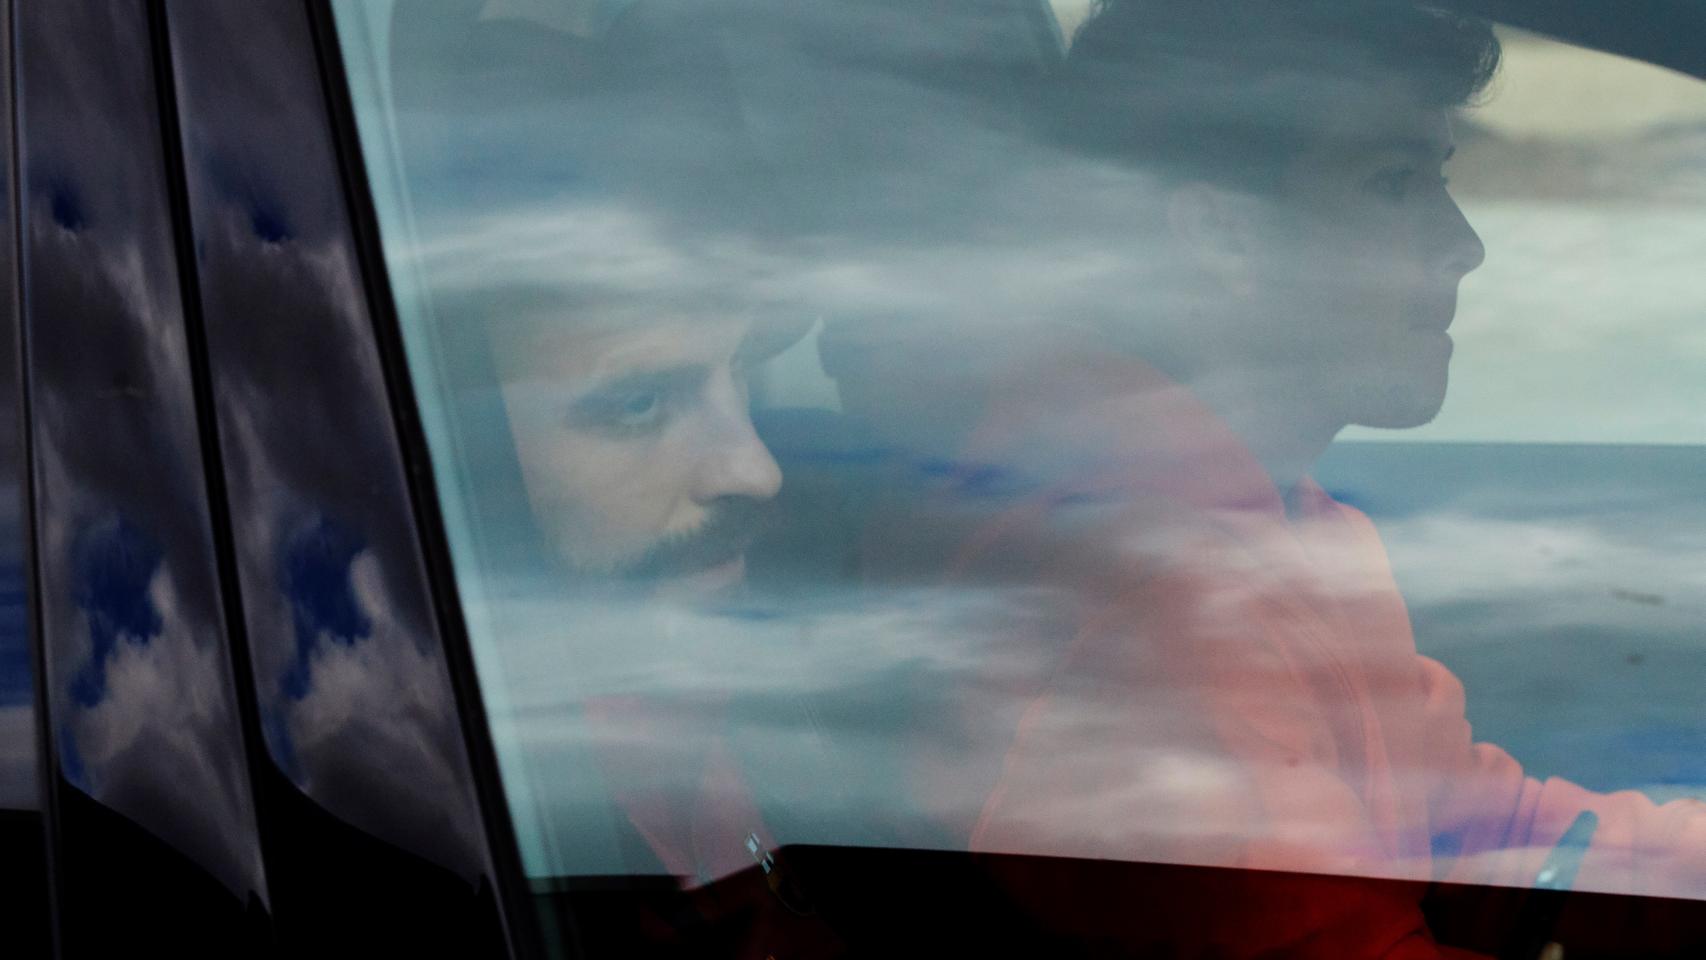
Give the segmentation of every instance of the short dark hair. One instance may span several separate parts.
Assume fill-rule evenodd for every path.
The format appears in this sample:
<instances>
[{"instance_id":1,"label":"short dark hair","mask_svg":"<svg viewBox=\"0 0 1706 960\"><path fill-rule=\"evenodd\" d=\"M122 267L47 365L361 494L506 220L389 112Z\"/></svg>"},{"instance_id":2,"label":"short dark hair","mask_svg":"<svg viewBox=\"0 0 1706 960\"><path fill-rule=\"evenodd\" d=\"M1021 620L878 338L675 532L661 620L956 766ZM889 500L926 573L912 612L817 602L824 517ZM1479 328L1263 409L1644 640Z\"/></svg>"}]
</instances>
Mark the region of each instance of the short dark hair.
<instances>
[{"instance_id":1,"label":"short dark hair","mask_svg":"<svg viewBox=\"0 0 1706 960\"><path fill-rule=\"evenodd\" d=\"M1097 0L1091 17L1080 27L1055 82L1047 124L1053 138L1068 148L1149 168L1164 176L1217 181L1259 190L1272 189L1287 162L1319 136L1347 93L1394 80L1423 106L1450 108L1465 105L1487 86L1499 66L1501 47L1489 24L1405 0Z\"/></svg>"}]
</instances>

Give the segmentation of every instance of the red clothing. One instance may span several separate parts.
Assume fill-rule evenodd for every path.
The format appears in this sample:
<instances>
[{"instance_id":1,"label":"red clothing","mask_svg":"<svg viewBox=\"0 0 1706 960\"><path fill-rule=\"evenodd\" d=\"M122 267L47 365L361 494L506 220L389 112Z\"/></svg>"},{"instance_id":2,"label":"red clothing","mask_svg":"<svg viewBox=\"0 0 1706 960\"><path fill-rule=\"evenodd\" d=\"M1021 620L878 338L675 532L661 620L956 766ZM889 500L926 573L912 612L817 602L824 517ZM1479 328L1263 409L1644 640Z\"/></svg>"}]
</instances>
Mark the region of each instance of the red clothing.
<instances>
[{"instance_id":1,"label":"red clothing","mask_svg":"<svg viewBox=\"0 0 1706 960\"><path fill-rule=\"evenodd\" d=\"M695 710L686 704L674 711L640 697L605 696L589 700L584 709L590 727L604 743L626 745L625 749L602 749L597 758L610 782L613 798L666 871L697 886L750 868L758 861L747 847L748 836L756 837L766 850L777 846L716 724L717 704Z\"/></svg>"},{"instance_id":2,"label":"red clothing","mask_svg":"<svg viewBox=\"0 0 1706 960\"><path fill-rule=\"evenodd\" d=\"M1406 610L1371 522L1306 480L1296 492L1291 515L1264 470L1228 427L1185 390L1139 363L1081 355L1017 385L971 444L971 460L1044 474L1046 490L1006 512L961 552L954 578L977 579L993 568L1009 579L1025 557L1044 558L1034 574L1068 586L1074 595L1073 636L1051 655L1052 671L1029 704L970 839L976 850L1526 887L1578 811L1591 808L1601 819L1575 888L1706 898L1706 804L1688 800L1658 806L1636 792L1596 794L1564 781L1529 778L1504 750L1472 740L1461 684L1446 668L1416 651ZM1290 948L1299 956L1438 957L1412 897L1363 898L1341 891L1329 903L1228 905L1226 930L1204 932L1229 957Z\"/></svg>"},{"instance_id":3,"label":"red clothing","mask_svg":"<svg viewBox=\"0 0 1706 960\"><path fill-rule=\"evenodd\" d=\"M685 882L679 898L660 900L656 911L620 914L635 927L621 936L622 944L643 943L645 956L791 957L836 958L849 954L839 934L801 905L804 901L769 829L720 727L723 703L661 704L639 697L604 696L588 700L584 711L594 738L608 747L597 754L611 794L647 847L669 874Z\"/></svg>"}]
</instances>

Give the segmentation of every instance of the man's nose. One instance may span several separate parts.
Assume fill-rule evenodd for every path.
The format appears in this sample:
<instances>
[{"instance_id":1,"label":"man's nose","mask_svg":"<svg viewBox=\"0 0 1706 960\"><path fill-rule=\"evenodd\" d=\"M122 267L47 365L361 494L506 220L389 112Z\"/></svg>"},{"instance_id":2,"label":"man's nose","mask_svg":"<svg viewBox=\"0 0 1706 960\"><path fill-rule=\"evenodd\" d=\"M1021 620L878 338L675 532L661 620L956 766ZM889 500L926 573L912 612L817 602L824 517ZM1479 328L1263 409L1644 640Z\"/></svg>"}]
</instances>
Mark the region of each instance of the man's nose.
<instances>
[{"instance_id":1,"label":"man's nose","mask_svg":"<svg viewBox=\"0 0 1706 960\"><path fill-rule=\"evenodd\" d=\"M755 430L743 397L735 408L717 411L714 429L708 431L693 488L695 502L706 503L733 496L762 500L773 498L780 490L782 479L780 467Z\"/></svg>"},{"instance_id":2,"label":"man's nose","mask_svg":"<svg viewBox=\"0 0 1706 960\"><path fill-rule=\"evenodd\" d=\"M1455 278L1459 279L1478 268L1485 260L1486 251L1483 242L1455 200L1447 196L1442 214L1441 230L1444 254L1443 259L1443 268Z\"/></svg>"}]
</instances>

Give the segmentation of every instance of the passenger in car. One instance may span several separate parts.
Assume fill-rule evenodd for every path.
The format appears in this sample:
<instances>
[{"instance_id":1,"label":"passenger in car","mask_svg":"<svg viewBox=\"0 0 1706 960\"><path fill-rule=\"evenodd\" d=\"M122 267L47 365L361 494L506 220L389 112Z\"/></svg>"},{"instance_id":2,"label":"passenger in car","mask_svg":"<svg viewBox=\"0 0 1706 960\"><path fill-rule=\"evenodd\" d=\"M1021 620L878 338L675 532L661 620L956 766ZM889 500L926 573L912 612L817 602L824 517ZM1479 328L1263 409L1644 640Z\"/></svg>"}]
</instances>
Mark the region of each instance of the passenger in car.
<instances>
[{"instance_id":1,"label":"passenger in car","mask_svg":"<svg viewBox=\"0 0 1706 960\"><path fill-rule=\"evenodd\" d=\"M649 583L657 590L709 590L737 583L763 507L781 487L780 469L752 426L746 383L753 367L788 339L741 316L686 316L640 323L626 317L611 323L493 321L494 354L506 418L529 502L552 555L574 576L621 578Z\"/></svg>"},{"instance_id":2,"label":"passenger in car","mask_svg":"<svg viewBox=\"0 0 1706 960\"><path fill-rule=\"evenodd\" d=\"M745 933L764 944L815 942L823 933L812 923L776 926L787 907L766 887L779 845L730 736L729 692L711 678L673 676L712 663L738 623L719 612L739 599L747 551L783 481L778 465L752 425L747 383L753 369L798 338L802 325L707 313L647 319L616 309L608 322L563 315L525 319L499 315L484 322L507 437L530 520L511 531L532 540L525 569L511 572L506 585L528 599L518 609L548 611L551 707L587 747L581 777L595 779L612 805L621 860L629 872L677 876L696 886L764 866L763 875L687 900L680 914L657 919L657 934L667 941L708 925ZM531 634L542 626L516 621L517 631Z\"/></svg>"},{"instance_id":3,"label":"passenger in car","mask_svg":"<svg viewBox=\"0 0 1706 960\"><path fill-rule=\"evenodd\" d=\"M754 432L747 394L751 369L799 336L798 325L758 324L745 317L698 316L645 321L627 317L610 324L560 318L525 324L499 318L488 324L505 421L541 550L532 581L567 601L604 609L598 622L619 621L624 634L689 629L669 612L720 603L741 585L748 548L783 480L770 451ZM663 836L658 829L646 830L667 867L687 875L720 873ZM733 837L716 865L725 873L752 863L741 844L755 820ZM627 710L630 720L645 720L646 704L611 698L588 707L608 720Z\"/></svg>"},{"instance_id":4,"label":"passenger in car","mask_svg":"<svg viewBox=\"0 0 1706 960\"><path fill-rule=\"evenodd\" d=\"M775 458L754 429L749 393L754 371L805 333L803 315L749 294L751 264L739 258L762 211L744 193L749 161L710 42L691 19L692 6L635 4L594 39L541 27L517 4L447 29L478 6L452 3L398 8L397 36L430 71L396 76L410 135L424 145L417 175L443 208L415 208L446 240L427 276L475 526L502 662L542 739L531 774L571 837L547 853L550 873L679 877L695 888L740 873L732 885L705 886L645 917L650 928L621 934L688 948L698 935L773 946L820 938L817 930L779 930L770 913L793 915L780 899L775 839L731 740L726 652L739 621L747 552L784 480ZM445 62L499 65L463 74L438 69Z\"/></svg>"},{"instance_id":5,"label":"passenger in car","mask_svg":"<svg viewBox=\"0 0 1706 960\"><path fill-rule=\"evenodd\" d=\"M1161 260L1127 267L1148 280L1139 300L1108 301L1105 312L1042 325L986 390L990 406L956 453L969 478L996 469L1030 481L1001 514L964 542L949 571L957 584L1029 575L1074 593L1072 635L1013 640L1048 647L1053 662L1026 709L968 841L975 850L1361 876L1528 886L1581 811L1599 818L1577 885L1625 893L1706 895L1706 805L1688 800L1658 806L1634 791L1598 795L1559 779L1531 779L1504 750L1472 740L1461 683L1442 665L1420 654L1373 525L1309 480L1310 465L1345 426L1414 427L1432 419L1445 395L1458 282L1483 260L1482 244L1448 193L1442 167L1453 151L1451 112L1482 90L1497 66L1500 47L1487 25L1404 4L1197 2L1106 0L1078 34L1059 83L1049 132L1071 154L1142 172L1127 182L1154 191L1149 220L1165 241L1131 246ZM1203 917L1156 890L1122 902L1105 890L1021 889L1027 904L1087 923L1177 925L1178 954L1437 957L1415 897L1323 882L1312 897L1289 887L1281 904L1252 886Z\"/></svg>"}]
</instances>

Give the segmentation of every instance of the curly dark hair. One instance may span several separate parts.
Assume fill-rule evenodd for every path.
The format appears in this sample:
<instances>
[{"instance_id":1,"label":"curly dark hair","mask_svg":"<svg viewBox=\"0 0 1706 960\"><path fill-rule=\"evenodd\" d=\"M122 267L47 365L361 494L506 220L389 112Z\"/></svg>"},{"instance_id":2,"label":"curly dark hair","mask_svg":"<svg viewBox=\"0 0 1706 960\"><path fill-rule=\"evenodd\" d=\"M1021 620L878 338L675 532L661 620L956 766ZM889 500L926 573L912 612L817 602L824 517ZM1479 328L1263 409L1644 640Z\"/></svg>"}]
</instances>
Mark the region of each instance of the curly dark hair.
<instances>
[{"instance_id":1,"label":"curly dark hair","mask_svg":"<svg viewBox=\"0 0 1706 960\"><path fill-rule=\"evenodd\" d=\"M1097 0L1092 16L1080 27L1056 81L1048 125L1052 136L1066 147L1150 168L1165 176L1215 180L1255 189L1272 188L1285 162L1319 136L1349 95L1391 83L1423 106L1450 108L1469 104L1488 84L1500 65L1501 47L1489 24L1406 0Z\"/></svg>"}]
</instances>

